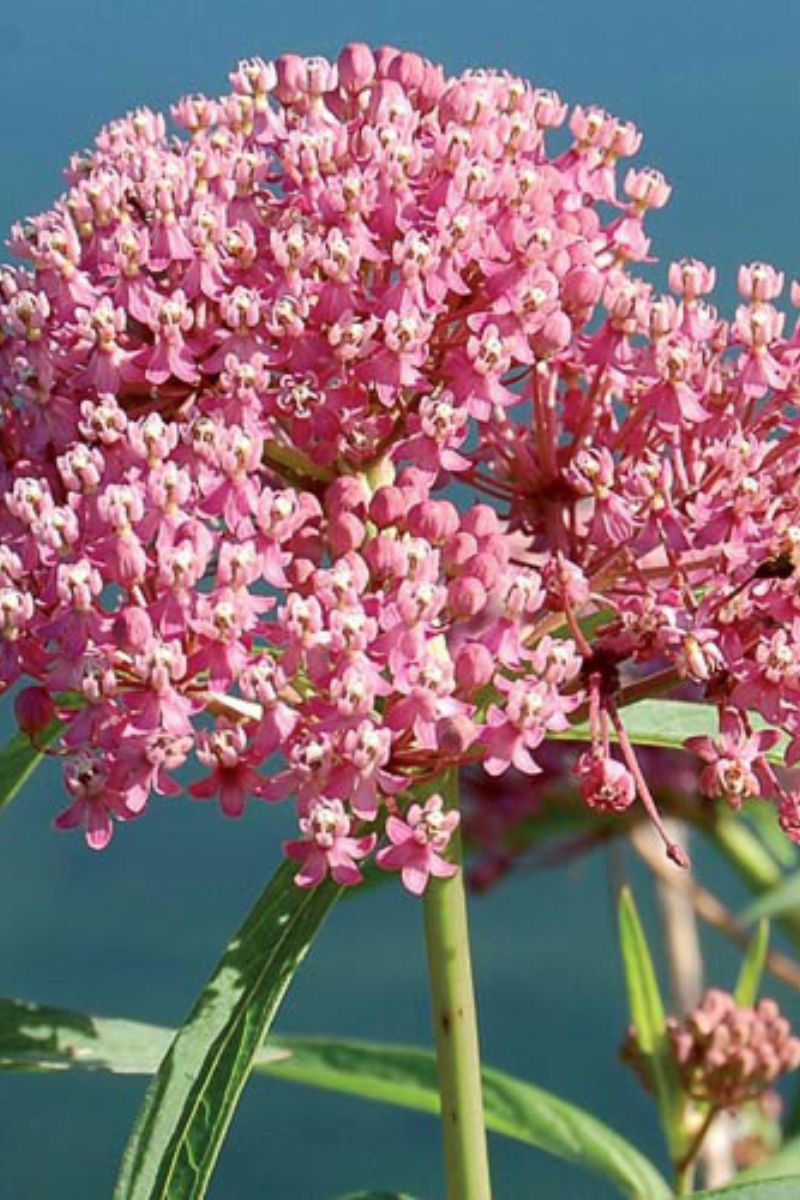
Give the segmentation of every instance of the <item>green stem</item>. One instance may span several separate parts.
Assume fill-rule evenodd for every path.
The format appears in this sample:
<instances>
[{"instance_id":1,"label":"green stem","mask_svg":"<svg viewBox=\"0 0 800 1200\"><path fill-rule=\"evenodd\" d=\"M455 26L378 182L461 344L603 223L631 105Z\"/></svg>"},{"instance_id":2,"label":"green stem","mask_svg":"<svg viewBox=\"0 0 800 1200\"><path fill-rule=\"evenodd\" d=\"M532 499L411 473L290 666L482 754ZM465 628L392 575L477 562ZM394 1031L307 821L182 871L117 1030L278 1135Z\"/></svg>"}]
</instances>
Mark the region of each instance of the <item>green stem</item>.
<instances>
[{"instance_id":1,"label":"green stem","mask_svg":"<svg viewBox=\"0 0 800 1200\"><path fill-rule=\"evenodd\" d=\"M716 1107L710 1106L686 1153L676 1164L676 1192L679 1197L691 1194L694 1183L694 1175L697 1158L712 1124L719 1111Z\"/></svg>"},{"instance_id":2,"label":"green stem","mask_svg":"<svg viewBox=\"0 0 800 1200\"><path fill-rule=\"evenodd\" d=\"M428 962L436 1040L442 1128L448 1200L492 1200L482 1093L479 1045L471 964L463 869L449 879L430 878L423 900ZM444 778L443 795L448 808L458 807L458 772L453 768ZM457 830L451 842L456 862L462 867L460 841Z\"/></svg>"}]
</instances>

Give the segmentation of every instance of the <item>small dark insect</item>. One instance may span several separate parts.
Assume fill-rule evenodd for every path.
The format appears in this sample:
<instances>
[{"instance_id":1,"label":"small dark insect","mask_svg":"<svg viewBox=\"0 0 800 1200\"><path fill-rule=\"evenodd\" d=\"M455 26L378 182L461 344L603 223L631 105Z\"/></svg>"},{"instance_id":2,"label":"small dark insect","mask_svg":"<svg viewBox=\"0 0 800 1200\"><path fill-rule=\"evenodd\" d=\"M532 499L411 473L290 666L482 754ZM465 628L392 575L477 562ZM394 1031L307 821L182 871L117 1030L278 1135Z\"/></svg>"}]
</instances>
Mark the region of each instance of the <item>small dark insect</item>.
<instances>
[{"instance_id":1,"label":"small dark insect","mask_svg":"<svg viewBox=\"0 0 800 1200\"><path fill-rule=\"evenodd\" d=\"M794 574L797 565L792 554L785 551L762 562L753 574L753 578L760 579L788 579Z\"/></svg>"}]
</instances>

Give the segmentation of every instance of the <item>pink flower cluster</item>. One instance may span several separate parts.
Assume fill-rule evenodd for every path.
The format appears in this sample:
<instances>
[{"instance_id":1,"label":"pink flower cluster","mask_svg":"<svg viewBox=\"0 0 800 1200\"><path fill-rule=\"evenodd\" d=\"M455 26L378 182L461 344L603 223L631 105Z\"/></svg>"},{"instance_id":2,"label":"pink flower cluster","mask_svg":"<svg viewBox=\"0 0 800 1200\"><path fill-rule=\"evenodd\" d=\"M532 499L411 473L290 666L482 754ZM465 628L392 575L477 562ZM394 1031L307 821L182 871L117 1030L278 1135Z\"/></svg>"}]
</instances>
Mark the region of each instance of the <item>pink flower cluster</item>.
<instances>
[{"instance_id":1,"label":"pink flower cluster","mask_svg":"<svg viewBox=\"0 0 800 1200\"><path fill-rule=\"evenodd\" d=\"M773 1000L763 999L753 1008L739 1007L732 996L716 988L706 992L698 1006L681 1021L672 1018L668 1023L669 1034L683 1086L689 1095L719 1108L733 1108L760 1095L783 1074L800 1066L800 1040L791 1034L791 1028Z\"/></svg>"},{"instance_id":2,"label":"pink flower cluster","mask_svg":"<svg viewBox=\"0 0 800 1200\"><path fill-rule=\"evenodd\" d=\"M640 132L597 108L567 109L556 94L500 72L468 72L455 79L413 53L351 45L333 62L296 56L240 63L226 97L186 96L172 110L177 136L162 115L141 109L103 128L91 153L70 160L67 191L48 212L13 228L10 246L22 264L0 272L0 682L29 684L16 698L19 723L35 736L57 714L65 726L58 745L72 802L57 824L84 825L90 846L104 847L115 823L140 816L154 797L179 793L184 763L203 769L188 791L238 817L249 800L296 796L301 837L287 845L301 884L356 883L368 855L416 891L449 868L445 853L458 816L412 794L463 763L535 773L537 747L577 715L590 716L594 741L578 765L581 793L593 809L620 811L638 798L659 819L618 711L630 688L688 687L720 708L720 739L700 745L710 792L738 804L745 793L775 798L787 833L800 838L800 798L784 788L766 758L774 736L752 731L751 709L790 735L789 761L800 759L800 449L797 425L800 337L775 306L784 278L768 265L742 268L737 316L726 322L707 301L715 272L693 259L672 265L664 296L631 269L650 254L644 219L671 191L657 170L617 168L640 148ZM551 155L547 133L567 122L572 144Z\"/></svg>"}]
</instances>

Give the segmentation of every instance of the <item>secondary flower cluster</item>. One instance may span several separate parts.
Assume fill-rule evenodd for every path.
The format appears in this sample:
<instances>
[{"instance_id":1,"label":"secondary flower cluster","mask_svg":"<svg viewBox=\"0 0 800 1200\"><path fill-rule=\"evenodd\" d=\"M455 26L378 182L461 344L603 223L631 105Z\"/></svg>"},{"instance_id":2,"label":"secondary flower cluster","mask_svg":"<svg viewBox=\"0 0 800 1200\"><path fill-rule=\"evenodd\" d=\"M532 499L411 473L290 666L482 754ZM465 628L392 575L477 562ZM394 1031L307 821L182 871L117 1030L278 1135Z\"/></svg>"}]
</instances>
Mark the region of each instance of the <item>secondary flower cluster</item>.
<instances>
[{"instance_id":1,"label":"secondary flower cluster","mask_svg":"<svg viewBox=\"0 0 800 1200\"><path fill-rule=\"evenodd\" d=\"M480 761L490 773L537 771L536 750L548 734L588 717L593 741L577 765L582 796L593 809L619 812L638 798L659 819L618 709L627 698L681 686L719 705L720 737L699 742L706 791L736 805L748 794L775 798L785 831L800 838L800 800L775 777L776 733L753 731L751 709L789 734L788 762L800 760L800 498L797 417L800 339L775 306L784 278L768 265L742 268L736 319L725 322L707 302L715 272L692 259L671 266L666 296L633 274L650 249L643 220L671 191L659 171L617 169L641 144L638 130L596 108L567 109L556 94L497 71L451 77L415 54L351 45L333 62L295 56L240 63L226 97L187 96L172 109L177 137L160 114L141 109L103 128L91 152L70 160L67 191L50 211L14 228L10 245L22 265L0 270L0 685L29 684L16 698L20 726L39 737L56 713L66 726L58 743L72 802L57 823L85 826L90 846L107 845L115 821L139 817L153 797L182 791L184 763L203 768L188 790L238 817L249 798L297 797L300 837L286 848L300 863L298 883L357 882L369 854L416 891L444 870L456 819L434 790L444 771ZM551 154L547 134L567 122L572 144Z\"/></svg>"},{"instance_id":2,"label":"secondary flower cluster","mask_svg":"<svg viewBox=\"0 0 800 1200\"><path fill-rule=\"evenodd\" d=\"M683 1018L668 1017L667 1030L681 1085L687 1096L710 1105L714 1109L734 1109L766 1093L780 1076L800 1067L800 1040L793 1035L789 1023L781 1014L775 1001L763 998L752 1008L738 1005L732 995L719 989L708 989L697 1006ZM642 1056L635 1029L630 1028L621 1049L621 1057L635 1072L647 1091L654 1090L650 1061Z\"/></svg>"},{"instance_id":3,"label":"secondary flower cluster","mask_svg":"<svg viewBox=\"0 0 800 1200\"><path fill-rule=\"evenodd\" d=\"M688 1095L719 1108L734 1108L758 1096L773 1084L779 1076L800 1066L800 1040L791 1035L791 1028L773 1000L763 999L753 1008L739 1007L731 995L715 988L706 992L698 1006L682 1020L670 1019L668 1029L682 1084Z\"/></svg>"}]
</instances>

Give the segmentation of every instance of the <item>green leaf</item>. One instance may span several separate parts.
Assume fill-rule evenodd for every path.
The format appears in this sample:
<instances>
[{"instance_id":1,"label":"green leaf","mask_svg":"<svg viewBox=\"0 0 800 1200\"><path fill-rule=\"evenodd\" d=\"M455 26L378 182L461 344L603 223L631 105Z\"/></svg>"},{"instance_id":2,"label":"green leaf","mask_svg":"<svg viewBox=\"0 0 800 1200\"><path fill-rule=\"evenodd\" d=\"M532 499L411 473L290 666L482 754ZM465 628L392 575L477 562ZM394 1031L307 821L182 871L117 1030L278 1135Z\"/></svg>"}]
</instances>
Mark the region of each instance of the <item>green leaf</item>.
<instances>
[{"instance_id":1,"label":"green leaf","mask_svg":"<svg viewBox=\"0 0 800 1200\"><path fill-rule=\"evenodd\" d=\"M631 741L635 744L672 749L681 749L686 738L697 736L718 736L718 710L714 705L674 700L644 699L623 708L625 728ZM588 720L547 735L557 740L589 741L592 736ZM782 764L786 741L785 737L765 755L769 761ZM755 714L750 714L754 728L762 729L767 727L766 723ZM613 730L610 735L615 739Z\"/></svg>"},{"instance_id":2,"label":"green leaf","mask_svg":"<svg viewBox=\"0 0 800 1200\"><path fill-rule=\"evenodd\" d=\"M264 1037L295 972L341 889L329 881L312 890L302 890L292 882L297 867L287 861L279 868L231 942L181 1030L177 1034L149 1088L125 1153L115 1192L115 1200L192 1200L204 1196L228 1127Z\"/></svg>"},{"instance_id":3,"label":"green leaf","mask_svg":"<svg viewBox=\"0 0 800 1200\"><path fill-rule=\"evenodd\" d=\"M626 886L621 892L619 910L619 932L631 1021L636 1031L637 1042L643 1056L648 1060L658 1101L662 1125L673 1160L679 1159L683 1151L682 1113L683 1098L667 1034L665 1011L657 978L643 928L630 890Z\"/></svg>"},{"instance_id":4,"label":"green leaf","mask_svg":"<svg viewBox=\"0 0 800 1200\"><path fill-rule=\"evenodd\" d=\"M800 1177L800 1137L795 1136L788 1140L772 1156L745 1171L737 1178L742 1182L750 1182Z\"/></svg>"},{"instance_id":5,"label":"green leaf","mask_svg":"<svg viewBox=\"0 0 800 1200\"><path fill-rule=\"evenodd\" d=\"M487 1124L490 1130L540 1149L614 1181L622 1194L642 1200L669 1200L670 1188L649 1161L630 1143L592 1115L540 1089L487 1067L483 1072ZM150 1073L170 1040L170 1031L143 1023L99 1018L7 1000L0 1002L0 1068L30 1070L69 1069ZM287 1081L314 1086L433 1114L439 1111L438 1086L434 1053L424 1049L319 1038L282 1037L272 1039L256 1058L256 1070Z\"/></svg>"},{"instance_id":6,"label":"green leaf","mask_svg":"<svg viewBox=\"0 0 800 1200\"><path fill-rule=\"evenodd\" d=\"M27 734L19 733L13 735L0 752L0 812L11 802L45 757L44 750L56 740L63 726L60 721L53 721L43 733L39 735L38 746L34 747Z\"/></svg>"},{"instance_id":7,"label":"green leaf","mask_svg":"<svg viewBox=\"0 0 800 1200\"><path fill-rule=\"evenodd\" d=\"M664 1200L672 1194L663 1179L638 1150L601 1121L581 1109L537 1087L486 1066L482 1071L487 1129L532 1146L614 1181L623 1194L643 1200ZM289 1052L289 1056L265 1065L263 1069L275 1077L357 1095L361 1097L438 1114L439 1102L435 1057L430 1051L412 1047L340 1041L335 1039L282 1037L271 1040L270 1045Z\"/></svg>"},{"instance_id":8,"label":"green leaf","mask_svg":"<svg viewBox=\"0 0 800 1200\"><path fill-rule=\"evenodd\" d=\"M415 1200L415 1198L406 1193L389 1192L385 1191L377 1192L372 1191L367 1192L350 1193L346 1196L340 1198L340 1200Z\"/></svg>"},{"instance_id":9,"label":"green leaf","mask_svg":"<svg viewBox=\"0 0 800 1200\"><path fill-rule=\"evenodd\" d=\"M719 1190L692 1193L693 1200L797 1200L800 1195L800 1174L793 1174L783 1178L763 1181L736 1183Z\"/></svg>"},{"instance_id":10,"label":"green leaf","mask_svg":"<svg viewBox=\"0 0 800 1200\"><path fill-rule=\"evenodd\" d=\"M800 910L800 871L795 871L783 877L772 887L761 895L746 908L742 916L745 921L750 922L769 917L777 917Z\"/></svg>"},{"instance_id":11,"label":"green leaf","mask_svg":"<svg viewBox=\"0 0 800 1200\"><path fill-rule=\"evenodd\" d=\"M798 846L784 833L775 817L774 807L770 804L765 804L762 799L750 799L744 803L742 811L748 824L770 853L782 867L791 869L798 866Z\"/></svg>"},{"instance_id":12,"label":"green leaf","mask_svg":"<svg viewBox=\"0 0 800 1200\"><path fill-rule=\"evenodd\" d=\"M765 966L769 943L770 927L766 918L759 922L758 928L749 945L741 966L734 994L737 1004L743 1007L753 1007L756 1001Z\"/></svg>"},{"instance_id":13,"label":"green leaf","mask_svg":"<svg viewBox=\"0 0 800 1200\"><path fill-rule=\"evenodd\" d=\"M98 1017L16 1000L0 999L0 1071L62 1071L66 1070L126 1074L154 1074L173 1040L174 1032L165 1028L129 1020Z\"/></svg>"}]
</instances>

